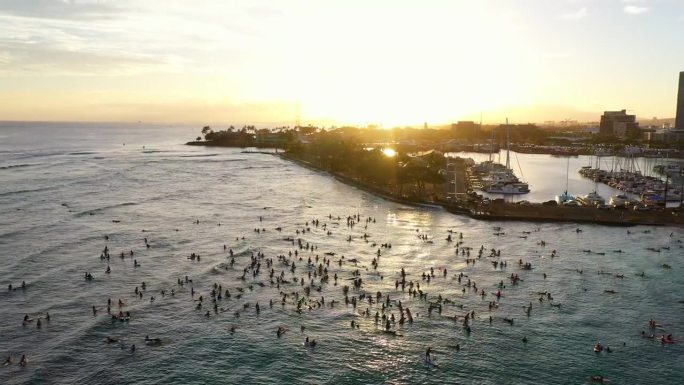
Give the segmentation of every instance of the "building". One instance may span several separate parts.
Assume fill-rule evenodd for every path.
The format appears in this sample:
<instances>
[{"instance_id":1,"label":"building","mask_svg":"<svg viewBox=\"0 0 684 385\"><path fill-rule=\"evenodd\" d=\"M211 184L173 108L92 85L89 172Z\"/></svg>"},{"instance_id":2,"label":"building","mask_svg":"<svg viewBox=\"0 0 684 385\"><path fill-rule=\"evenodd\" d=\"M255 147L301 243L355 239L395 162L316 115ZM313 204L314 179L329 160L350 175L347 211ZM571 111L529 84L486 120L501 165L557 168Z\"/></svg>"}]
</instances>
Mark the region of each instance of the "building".
<instances>
[{"instance_id":1,"label":"building","mask_svg":"<svg viewBox=\"0 0 684 385\"><path fill-rule=\"evenodd\" d=\"M628 115L624 109L619 111L605 111L600 120L599 133L604 136L615 136L621 138L634 138L639 137L641 133L640 130L639 125L636 121L636 115Z\"/></svg>"},{"instance_id":2,"label":"building","mask_svg":"<svg viewBox=\"0 0 684 385\"><path fill-rule=\"evenodd\" d=\"M675 125L675 130L684 130L684 70L679 75L679 81L678 92L677 105Z\"/></svg>"},{"instance_id":3,"label":"building","mask_svg":"<svg viewBox=\"0 0 684 385\"><path fill-rule=\"evenodd\" d=\"M644 133L645 139L648 141L654 141L666 143L680 142L684 142L684 129L680 130L674 129L663 129L661 130L656 130L648 131Z\"/></svg>"},{"instance_id":4,"label":"building","mask_svg":"<svg viewBox=\"0 0 684 385\"><path fill-rule=\"evenodd\" d=\"M451 130L454 135L458 138L463 139L469 139L471 140L476 138L480 132L480 125L472 121L459 121L455 124L451 124Z\"/></svg>"}]
</instances>

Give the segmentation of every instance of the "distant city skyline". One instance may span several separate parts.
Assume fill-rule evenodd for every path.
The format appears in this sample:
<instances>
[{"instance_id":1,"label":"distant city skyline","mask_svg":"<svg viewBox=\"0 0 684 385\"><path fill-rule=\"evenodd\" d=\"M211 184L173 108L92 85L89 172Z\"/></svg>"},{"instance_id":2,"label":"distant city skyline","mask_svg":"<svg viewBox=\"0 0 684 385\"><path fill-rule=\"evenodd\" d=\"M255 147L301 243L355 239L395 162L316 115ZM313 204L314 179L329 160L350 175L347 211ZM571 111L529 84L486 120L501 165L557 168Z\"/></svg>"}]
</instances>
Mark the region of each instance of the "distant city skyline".
<instances>
[{"instance_id":1,"label":"distant city skyline","mask_svg":"<svg viewBox=\"0 0 684 385\"><path fill-rule=\"evenodd\" d=\"M598 121L603 111L625 109L640 120L675 118L679 77L684 65L684 0L588 0L374 1L252 0L248 1L118 0L0 0L0 120L107 121L135 121L181 123L226 122L293 125L298 116L302 124L403 126L444 124L461 120L478 120L481 113L485 124L496 124L508 117L513 122L542 122L552 120Z\"/></svg>"}]
</instances>

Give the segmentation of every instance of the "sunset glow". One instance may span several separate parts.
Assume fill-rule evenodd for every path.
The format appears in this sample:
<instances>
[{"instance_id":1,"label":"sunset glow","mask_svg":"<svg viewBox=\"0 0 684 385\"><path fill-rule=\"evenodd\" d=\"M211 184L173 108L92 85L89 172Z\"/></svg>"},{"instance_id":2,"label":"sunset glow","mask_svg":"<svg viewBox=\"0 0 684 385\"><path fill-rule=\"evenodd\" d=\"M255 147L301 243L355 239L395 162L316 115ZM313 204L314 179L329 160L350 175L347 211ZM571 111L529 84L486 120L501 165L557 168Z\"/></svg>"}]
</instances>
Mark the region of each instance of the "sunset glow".
<instances>
[{"instance_id":1,"label":"sunset glow","mask_svg":"<svg viewBox=\"0 0 684 385\"><path fill-rule=\"evenodd\" d=\"M385 155L385 156L389 157L393 157L397 155L396 151L390 148L386 148L382 150Z\"/></svg>"},{"instance_id":2,"label":"sunset glow","mask_svg":"<svg viewBox=\"0 0 684 385\"><path fill-rule=\"evenodd\" d=\"M319 1L202 1L198 4L177 0L119 1L48 1L0 2L0 118L7 120L81 120L187 122L220 122L294 125L297 116L305 124L378 124L383 126L437 124L483 116L486 122L499 122L506 116L518 122L569 119L596 120L601 110L624 108L642 117L674 117L677 74L684 62L684 3L676 1L597 1L582 0L510 2L505 0L402 2Z\"/></svg>"}]
</instances>

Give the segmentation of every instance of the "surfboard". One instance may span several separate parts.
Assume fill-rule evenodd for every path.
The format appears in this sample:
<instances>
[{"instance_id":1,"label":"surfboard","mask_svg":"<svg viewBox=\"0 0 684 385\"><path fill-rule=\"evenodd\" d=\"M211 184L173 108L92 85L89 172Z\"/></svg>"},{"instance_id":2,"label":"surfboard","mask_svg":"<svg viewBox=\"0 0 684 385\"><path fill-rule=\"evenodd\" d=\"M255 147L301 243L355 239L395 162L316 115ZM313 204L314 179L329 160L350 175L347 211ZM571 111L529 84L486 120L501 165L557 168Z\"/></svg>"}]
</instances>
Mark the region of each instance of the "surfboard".
<instances>
[{"instance_id":1,"label":"surfboard","mask_svg":"<svg viewBox=\"0 0 684 385\"><path fill-rule=\"evenodd\" d=\"M437 368L440 366L436 363L434 355L429 357L424 354L422 355L421 356L423 361L426 366L431 367Z\"/></svg>"}]
</instances>

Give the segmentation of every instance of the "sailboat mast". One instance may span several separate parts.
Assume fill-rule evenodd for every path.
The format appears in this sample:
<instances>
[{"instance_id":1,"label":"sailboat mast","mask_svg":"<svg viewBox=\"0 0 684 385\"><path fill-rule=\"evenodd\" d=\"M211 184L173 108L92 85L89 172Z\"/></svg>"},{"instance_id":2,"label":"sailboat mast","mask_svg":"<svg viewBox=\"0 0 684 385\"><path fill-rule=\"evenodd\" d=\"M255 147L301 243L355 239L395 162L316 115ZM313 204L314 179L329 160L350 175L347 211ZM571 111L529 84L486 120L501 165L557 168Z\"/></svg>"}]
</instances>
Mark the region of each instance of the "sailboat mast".
<instances>
[{"instance_id":1,"label":"sailboat mast","mask_svg":"<svg viewBox=\"0 0 684 385\"><path fill-rule=\"evenodd\" d=\"M508 118L506 118L507 138L507 145L506 164L506 168L509 169L510 169L510 128L508 122Z\"/></svg>"},{"instance_id":2,"label":"sailboat mast","mask_svg":"<svg viewBox=\"0 0 684 385\"><path fill-rule=\"evenodd\" d=\"M567 159L566 170L566 187L565 192L567 196L568 187L569 175L569 162L570 158L568 155Z\"/></svg>"},{"instance_id":3,"label":"sailboat mast","mask_svg":"<svg viewBox=\"0 0 684 385\"><path fill-rule=\"evenodd\" d=\"M490 146L489 161L491 165L493 152L494 144L494 130L493 126L491 132ZM480 129L482 129L482 115L480 115Z\"/></svg>"}]
</instances>

